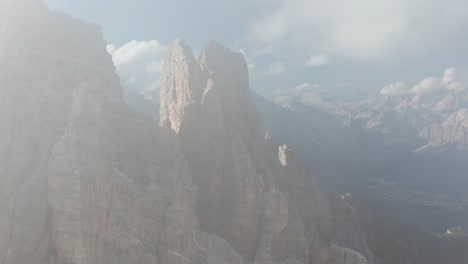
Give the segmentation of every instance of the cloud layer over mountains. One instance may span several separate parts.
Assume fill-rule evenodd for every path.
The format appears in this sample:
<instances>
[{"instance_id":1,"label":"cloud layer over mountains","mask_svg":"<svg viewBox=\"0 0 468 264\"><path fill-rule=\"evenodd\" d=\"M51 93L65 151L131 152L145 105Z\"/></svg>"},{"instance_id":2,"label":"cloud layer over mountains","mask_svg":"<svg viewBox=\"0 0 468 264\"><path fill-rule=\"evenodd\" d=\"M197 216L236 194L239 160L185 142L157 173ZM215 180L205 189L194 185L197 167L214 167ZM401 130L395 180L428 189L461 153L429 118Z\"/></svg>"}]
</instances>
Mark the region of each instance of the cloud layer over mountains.
<instances>
[{"instance_id":1,"label":"cloud layer over mountains","mask_svg":"<svg viewBox=\"0 0 468 264\"><path fill-rule=\"evenodd\" d=\"M452 67L445 70L442 77L438 77L432 76L426 78L414 86L413 87L409 86L402 81L398 81L394 83L384 87L380 92L381 95L387 95L392 96L396 95L413 94L424 94L436 91L443 89L453 92L460 92L465 90L468 85L468 72L458 70Z\"/></svg>"}]
</instances>

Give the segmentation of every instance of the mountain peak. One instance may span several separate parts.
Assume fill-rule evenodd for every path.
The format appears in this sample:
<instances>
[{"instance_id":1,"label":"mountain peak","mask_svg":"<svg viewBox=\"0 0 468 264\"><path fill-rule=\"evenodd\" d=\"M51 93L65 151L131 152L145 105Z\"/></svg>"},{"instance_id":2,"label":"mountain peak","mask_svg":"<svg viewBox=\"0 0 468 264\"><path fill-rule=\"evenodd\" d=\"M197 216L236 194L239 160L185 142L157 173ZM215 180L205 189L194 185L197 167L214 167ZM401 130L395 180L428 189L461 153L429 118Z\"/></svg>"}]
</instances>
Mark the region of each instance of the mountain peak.
<instances>
[{"instance_id":1,"label":"mountain peak","mask_svg":"<svg viewBox=\"0 0 468 264\"><path fill-rule=\"evenodd\" d=\"M191 47L186 44L184 40L180 39L176 39L172 40L168 48L166 56L166 61L169 59L184 59L192 61L196 61L195 60Z\"/></svg>"},{"instance_id":2,"label":"mountain peak","mask_svg":"<svg viewBox=\"0 0 468 264\"><path fill-rule=\"evenodd\" d=\"M206 69L220 73L232 73L237 75L237 77L248 77L247 66L244 56L240 53L231 51L227 48L219 43L215 41L211 40L207 44L202 52L199 57L198 60L203 69ZM235 68L238 70L236 72L230 71Z\"/></svg>"},{"instance_id":3,"label":"mountain peak","mask_svg":"<svg viewBox=\"0 0 468 264\"><path fill-rule=\"evenodd\" d=\"M168 49L162 71L160 96L161 104L160 109L161 125L171 128L178 133L182 122L187 119L187 114L217 112L226 116L232 125L251 123L259 123L260 121L251 117L257 115L250 97L248 70L245 60L242 54L231 51L215 41L210 41L206 46L196 61L191 49L182 39L173 40Z\"/></svg>"},{"instance_id":4,"label":"mountain peak","mask_svg":"<svg viewBox=\"0 0 468 264\"><path fill-rule=\"evenodd\" d=\"M168 48L162 70L160 96L160 124L172 129L178 133L182 122L185 116L187 107L200 101L202 90L200 83L201 74L200 67L196 61L191 48L182 40L178 39L172 41Z\"/></svg>"},{"instance_id":5,"label":"mountain peak","mask_svg":"<svg viewBox=\"0 0 468 264\"><path fill-rule=\"evenodd\" d=\"M229 54L235 53L233 52L218 42L214 40L209 40L211 41L208 41L204 48L202 52L202 54L210 54L214 55Z\"/></svg>"}]
</instances>

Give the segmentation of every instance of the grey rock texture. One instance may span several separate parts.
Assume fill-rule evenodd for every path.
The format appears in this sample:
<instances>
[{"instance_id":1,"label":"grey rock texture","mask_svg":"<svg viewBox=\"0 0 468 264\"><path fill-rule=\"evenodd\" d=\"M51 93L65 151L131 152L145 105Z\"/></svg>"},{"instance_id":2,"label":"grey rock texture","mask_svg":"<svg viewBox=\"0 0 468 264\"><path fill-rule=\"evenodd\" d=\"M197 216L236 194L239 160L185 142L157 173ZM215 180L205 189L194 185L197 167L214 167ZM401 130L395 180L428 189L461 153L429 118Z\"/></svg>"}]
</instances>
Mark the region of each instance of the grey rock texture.
<instances>
[{"instance_id":1,"label":"grey rock texture","mask_svg":"<svg viewBox=\"0 0 468 264\"><path fill-rule=\"evenodd\" d=\"M172 45L167 52L167 59L162 70L161 86L170 87L170 89L162 89L160 96L166 99L161 101L160 112L160 124L175 130L178 134L182 122L186 112L190 111L194 103L200 100L202 91L191 89L191 87L200 87L200 70L191 50L182 40L176 40L177 45Z\"/></svg>"},{"instance_id":2,"label":"grey rock texture","mask_svg":"<svg viewBox=\"0 0 468 264\"><path fill-rule=\"evenodd\" d=\"M2 0L5 5L2 14L8 13L8 9L24 11L11 16L0 16L0 178L0 264L7 264L158 264L321 263L321 252L327 251L327 260L343 253L326 249L335 244L358 251L372 261L372 257L361 235L354 210L339 199L330 199L317 190L306 171L296 162L292 152L285 153L286 164L280 164L277 146L270 137L264 139L259 116L250 99L247 68L242 55L230 52L215 42L209 44L197 61L183 41L172 42L163 71L161 97L161 127L146 118L132 112L124 103L119 82L98 27L47 10L41 1L25 0L18 1Z\"/></svg>"},{"instance_id":3,"label":"grey rock texture","mask_svg":"<svg viewBox=\"0 0 468 264\"><path fill-rule=\"evenodd\" d=\"M193 202L196 190L192 184L185 160L178 150L176 138L170 132L135 114L127 108L123 102L118 78L97 27L67 17L57 13L46 13L32 21L17 18L2 22L2 29L8 28L8 34L1 34L0 120L0 263L46 263L53 264L90 263L173 263L198 252L201 264L212 255L213 250L206 252L203 247L196 252L184 244L194 244L196 220ZM216 238L198 234L203 243L208 243ZM224 253L220 251L216 256L221 259ZM32 7L24 10L36 12ZM38 31L28 30L34 26Z\"/></svg>"},{"instance_id":4,"label":"grey rock texture","mask_svg":"<svg viewBox=\"0 0 468 264\"><path fill-rule=\"evenodd\" d=\"M259 115L252 102L248 80L248 70L243 56L228 50L215 42L210 42L196 60L185 43L177 39L170 45L163 71L160 100L161 124L172 128L178 135L182 152L185 156L195 184L198 189L196 208L201 230L219 235L231 244L233 248L241 254L245 263L295 263L320 263L319 253L334 243L353 248L373 259L360 234L357 216L351 207L338 200L329 199L318 190L308 174L295 160L294 155L288 147L276 145L270 135L264 137ZM189 75L190 81L181 81L179 76L187 76L186 72L198 73L198 76ZM190 100L177 94L189 94ZM165 113L178 113L171 116Z\"/></svg>"}]
</instances>

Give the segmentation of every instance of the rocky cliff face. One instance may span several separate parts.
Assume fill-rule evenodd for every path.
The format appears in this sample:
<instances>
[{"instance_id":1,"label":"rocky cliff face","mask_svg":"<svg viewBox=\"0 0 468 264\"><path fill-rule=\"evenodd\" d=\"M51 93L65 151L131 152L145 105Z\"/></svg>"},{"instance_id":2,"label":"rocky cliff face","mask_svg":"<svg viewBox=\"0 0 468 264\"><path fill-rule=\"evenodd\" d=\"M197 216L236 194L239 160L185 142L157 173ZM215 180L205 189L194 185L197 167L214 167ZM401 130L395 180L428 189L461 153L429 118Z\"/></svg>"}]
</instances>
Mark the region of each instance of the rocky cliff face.
<instances>
[{"instance_id":1,"label":"rocky cliff face","mask_svg":"<svg viewBox=\"0 0 468 264\"><path fill-rule=\"evenodd\" d=\"M0 263L157 263L187 253L181 249L183 236L178 233L193 229L196 223L191 202L195 193L184 159L177 150L175 138L167 131L163 131L144 118L132 113L123 103L119 81L98 28L56 13L47 13L44 6L38 5L43 15L36 15L35 5L23 9L25 19L18 17L2 20L0 78ZM13 13L20 6L14 6Z\"/></svg>"},{"instance_id":2,"label":"rocky cliff face","mask_svg":"<svg viewBox=\"0 0 468 264\"><path fill-rule=\"evenodd\" d=\"M355 212L349 205L338 199L328 199L318 190L287 148L278 154L278 145L263 137L260 119L250 100L247 69L242 55L230 52L216 43L210 43L197 61L184 42L175 41L169 50L163 72L161 95L161 127L133 112L124 104L118 78L97 27L47 10L39 0L2 0L0 26L0 264L87 264L100 263L169 264L236 263L343 263L341 255L350 253L354 257L344 258L344 263L366 263L365 257L372 258L360 233Z\"/></svg>"},{"instance_id":3,"label":"rocky cliff face","mask_svg":"<svg viewBox=\"0 0 468 264\"><path fill-rule=\"evenodd\" d=\"M335 244L356 249L366 256L372 257L360 236L357 218L352 208L339 200L331 201L318 190L307 173L295 160L293 153L285 146L277 146L268 134L265 138L262 132L261 120L251 100L246 63L242 55L230 51L215 42L210 42L198 58L194 58L190 49L181 40L175 40L170 46L163 69L161 88L161 124L172 128L178 135L182 151L187 160L195 184L198 188L196 210L201 230L217 234L228 241L242 255L244 262L273 263L322 263L319 256L331 251L333 255L340 250L329 250L329 246Z\"/></svg>"}]
</instances>

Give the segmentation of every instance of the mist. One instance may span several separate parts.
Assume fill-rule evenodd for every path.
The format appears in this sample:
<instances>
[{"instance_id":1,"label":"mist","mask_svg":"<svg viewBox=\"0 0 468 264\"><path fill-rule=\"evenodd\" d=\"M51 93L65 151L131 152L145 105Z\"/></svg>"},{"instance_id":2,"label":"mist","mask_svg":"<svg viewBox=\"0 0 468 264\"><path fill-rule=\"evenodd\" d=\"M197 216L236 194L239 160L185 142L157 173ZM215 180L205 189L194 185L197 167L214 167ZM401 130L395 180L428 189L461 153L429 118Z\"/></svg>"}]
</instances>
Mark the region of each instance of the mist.
<instances>
[{"instance_id":1,"label":"mist","mask_svg":"<svg viewBox=\"0 0 468 264\"><path fill-rule=\"evenodd\" d=\"M294 1L243 1L235 2L204 0L196 4L186 1L111 1L0 0L0 264L249 264L429 264L434 263L465 264L468 259L468 235L468 138L468 70L463 58L467 39L463 34L468 19L463 0L448 5L438 1L392 2ZM444 50L444 57L428 56Z\"/></svg>"}]
</instances>

